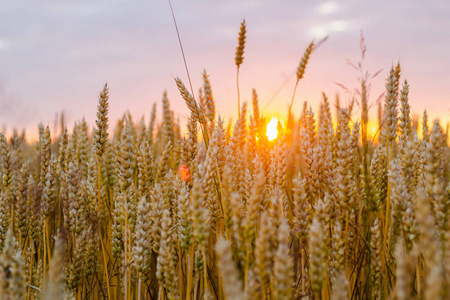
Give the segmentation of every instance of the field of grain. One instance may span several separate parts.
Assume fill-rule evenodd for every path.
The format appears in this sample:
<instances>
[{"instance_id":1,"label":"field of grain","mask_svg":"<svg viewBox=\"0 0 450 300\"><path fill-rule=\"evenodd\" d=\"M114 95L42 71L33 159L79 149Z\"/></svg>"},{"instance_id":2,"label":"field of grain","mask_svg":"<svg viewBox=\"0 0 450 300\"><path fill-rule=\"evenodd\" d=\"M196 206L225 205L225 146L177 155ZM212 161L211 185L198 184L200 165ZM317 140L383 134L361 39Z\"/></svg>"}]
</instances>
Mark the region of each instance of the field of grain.
<instances>
[{"instance_id":1,"label":"field of grain","mask_svg":"<svg viewBox=\"0 0 450 300\"><path fill-rule=\"evenodd\" d=\"M239 116L236 122L226 127L216 111L212 87L207 72L203 74L203 85L195 98L178 77L175 82L190 111L186 133L182 133L171 109L167 93L162 97L162 123L156 123L156 103L149 122L134 123L131 115L125 114L114 127L108 123L109 91L106 84L100 92L96 123L91 133L85 120L78 121L70 135L63 121L59 135L51 134L49 126L39 125L39 142L30 145L21 134L15 133L8 139L0 132L0 174L2 179L0 199L0 299L343 299L450 299L450 151L448 143L448 128L436 121L429 121L425 111L421 120L412 120L408 99L409 85L402 77L400 65L394 65L386 76L386 91L378 109L378 129L374 136L368 136L369 108L367 97L367 78L361 78L359 96L346 107L338 99L331 104L325 93L316 114L306 102L301 113L289 109L287 125L278 124L278 135L270 142L266 133L268 120L259 111L256 90L251 104L241 103L239 92L239 72L244 56L246 30L244 21L239 34L236 57ZM306 49L297 70L297 85L302 78L316 44L311 43Z\"/></svg>"}]
</instances>

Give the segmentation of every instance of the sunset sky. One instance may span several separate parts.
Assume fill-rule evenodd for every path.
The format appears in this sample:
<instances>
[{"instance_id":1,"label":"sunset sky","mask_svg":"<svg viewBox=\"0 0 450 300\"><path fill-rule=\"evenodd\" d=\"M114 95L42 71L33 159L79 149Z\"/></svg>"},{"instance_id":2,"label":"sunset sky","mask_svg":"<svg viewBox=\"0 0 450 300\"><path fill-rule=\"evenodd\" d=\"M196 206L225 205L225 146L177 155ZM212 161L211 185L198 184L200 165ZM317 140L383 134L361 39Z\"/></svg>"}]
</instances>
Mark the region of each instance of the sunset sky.
<instances>
[{"instance_id":1,"label":"sunset sky","mask_svg":"<svg viewBox=\"0 0 450 300\"><path fill-rule=\"evenodd\" d=\"M413 113L420 114L426 108L432 118L439 117L445 127L450 118L450 1L377 0L345 1L322 1L192 0L188 1L172 0L195 92L200 88L203 68L209 73L218 113L226 119L237 116L236 70L233 62L240 22L245 18L247 25L247 43L240 75L241 97L243 101L251 101L251 88L257 89L264 115L285 118L295 82L294 73L305 48L313 39L318 40L329 34L329 39L312 54L305 76L298 88L293 111L299 117L303 101L307 100L316 112L323 90L332 100L338 92L344 103L352 97L335 83L337 82L353 89L358 86L358 74L345 60L359 61L361 55L359 46L361 29L364 33L367 48L365 69L373 73L381 69L380 75L373 80L370 100L374 101L384 90L384 81L390 67L398 61L402 64L402 82L405 77L410 84L410 101ZM57 112L65 111L69 126L84 116L92 128L95 119L98 94L105 81L110 85L110 119L113 124L127 109L137 122L143 115L148 122L152 103L157 102L160 115L162 92L167 89L176 118L184 125L188 111L175 86L174 77L179 77L188 84L168 1L97 0L85 1L0 1L0 124L2 128L18 127L37 132L38 122L52 125Z\"/></svg>"}]
</instances>

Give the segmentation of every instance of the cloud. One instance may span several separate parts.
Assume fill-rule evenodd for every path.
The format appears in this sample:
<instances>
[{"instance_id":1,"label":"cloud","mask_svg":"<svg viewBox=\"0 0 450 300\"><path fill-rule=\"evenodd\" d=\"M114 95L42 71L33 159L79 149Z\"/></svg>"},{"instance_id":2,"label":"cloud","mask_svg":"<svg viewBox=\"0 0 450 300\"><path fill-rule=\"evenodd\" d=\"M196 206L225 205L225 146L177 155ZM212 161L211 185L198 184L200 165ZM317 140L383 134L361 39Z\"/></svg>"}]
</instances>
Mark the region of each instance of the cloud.
<instances>
[{"instance_id":1,"label":"cloud","mask_svg":"<svg viewBox=\"0 0 450 300\"><path fill-rule=\"evenodd\" d=\"M0 82L0 118L4 124L0 124L3 126L6 126L14 128L21 127L25 127L34 123L38 115L38 111L37 107L33 104L25 101L18 96L7 93L4 82Z\"/></svg>"},{"instance_id":2,"label":"cloud","mask_svg":"<svg viewBox=\"0 0 450 300\"><path fill-rule=\"evenodd\" d=\"M10 42L8 40L4 39L0 39L0 51L3 50L7 49L10 45Z\"/></svg>"},{"instance_id":3,"label":"cloud","mask_svg":"<svg viewBox=\"0 0 450 300\"><path fill-rule=\"evenodd\" d=\"M338 5L336 2L332 1L330 1L320 4L318 8L320 13L324 15L328 15L333 13L337 11L338 7Z\"/></svg>"}]
</instances>

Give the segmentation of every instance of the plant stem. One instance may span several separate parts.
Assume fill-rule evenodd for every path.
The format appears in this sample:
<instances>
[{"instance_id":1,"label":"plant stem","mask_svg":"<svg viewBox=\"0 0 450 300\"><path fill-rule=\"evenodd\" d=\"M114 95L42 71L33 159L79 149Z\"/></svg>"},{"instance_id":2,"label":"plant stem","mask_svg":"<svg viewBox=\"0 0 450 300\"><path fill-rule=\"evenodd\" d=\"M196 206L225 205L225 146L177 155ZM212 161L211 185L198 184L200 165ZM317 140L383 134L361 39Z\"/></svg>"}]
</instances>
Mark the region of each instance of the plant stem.
<instances>
[{"instance_id":1,"label":"plant stem","mask_svg":"<svg viewBox=\"0 0 450 300\"><path fill-rule=\"evenodd\" d=\"M108 299L112 299L111 297L109 280L107 262L105 253L105 249L102 236L100 231L99 230L100 239L101 243L103 260L104 264L104 271L106 279L108 296Z\"/></svg>"},{"instance_id":2,"label":"plant stem","mask_svg":"<svg viewBox=\"0 0 450 300\"><path fill-rule=\"evenodd\" d=\"M291 112L295 96L299 81L298 79L297 79L294 89L293 95L291 101L288 112L288 118L287 116L288 122L288 126L290 126L291 116Z\"/></svg>"},{"instance_id":3,"label":"plant stem","mask_svg":"<svg viewBox=\"0 0 450 300\"><path fill-rule=\"evenodd\" d=\"M241 118L240 107L240 97L239 80L239 71L240 69L238 65L237 70L237 75L236 79L237 87L238 103L238 116L239 120Z\"/></svg>"}]
</instances>

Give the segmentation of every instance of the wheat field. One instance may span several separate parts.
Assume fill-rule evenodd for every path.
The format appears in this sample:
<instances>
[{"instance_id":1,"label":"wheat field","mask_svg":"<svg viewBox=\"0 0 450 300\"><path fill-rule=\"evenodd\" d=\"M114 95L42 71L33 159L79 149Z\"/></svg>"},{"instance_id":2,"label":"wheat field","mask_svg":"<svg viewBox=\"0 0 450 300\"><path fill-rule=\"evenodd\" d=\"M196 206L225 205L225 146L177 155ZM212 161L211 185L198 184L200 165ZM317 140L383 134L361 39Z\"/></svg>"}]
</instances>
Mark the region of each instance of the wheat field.
<instances>
[{"instance_id":1,"label":"wheat field","mask_svg":"<svg viewBox=\"0 0 450 300\"><path fill-rule=\"evenodd\" d=\"M39 142L31 143L16 132L8 139L0 132L1 191L0 196L0 299L345 299L450 299L450 151L448 143L448 124L445 130L438 120L429 123L426 111L420 121L412 118L408 99L409 85L402 77L400 64L393 66L387 75L385 94L378 107L378 129L374 136L368 135L369 111L367 78L362 78L359 96L346 105L330 102L324 93L317 114L306 102L301 112L292 111L293 94L286 127L279 123L277 138L269 142L266 131L268 120L259 111L258 95L254 89L251 106L239 99L239 72L244 60L246 25L242 22L235 56L239 113L236 123L227 125L217 114L209 75L204 71L203 84L195 98L178 77L175 82L190 112L185 134L175 120L167 93L162 97L162 121L158 125L156 103L149 122L136 123L126 112L114 127L108 123L109 91L106 83L99 95L96 124L92 133L84 119L76 123L71 134L61 121L61 134L51 134L49 126L39 125ZM295 91L316 45L313 41L306 49L298 67Z\"/></svg>"}]
</instances>

